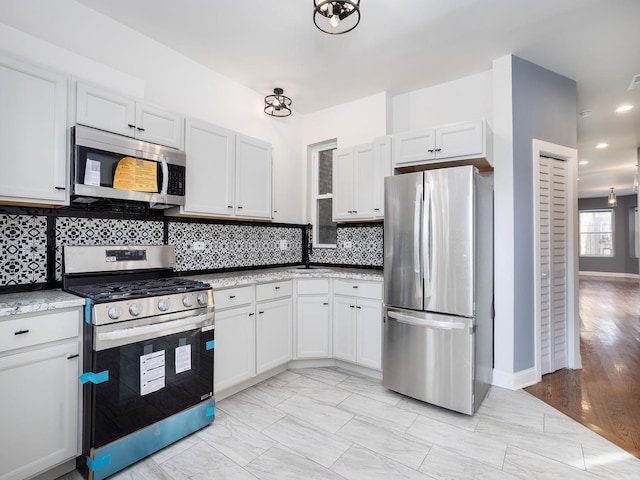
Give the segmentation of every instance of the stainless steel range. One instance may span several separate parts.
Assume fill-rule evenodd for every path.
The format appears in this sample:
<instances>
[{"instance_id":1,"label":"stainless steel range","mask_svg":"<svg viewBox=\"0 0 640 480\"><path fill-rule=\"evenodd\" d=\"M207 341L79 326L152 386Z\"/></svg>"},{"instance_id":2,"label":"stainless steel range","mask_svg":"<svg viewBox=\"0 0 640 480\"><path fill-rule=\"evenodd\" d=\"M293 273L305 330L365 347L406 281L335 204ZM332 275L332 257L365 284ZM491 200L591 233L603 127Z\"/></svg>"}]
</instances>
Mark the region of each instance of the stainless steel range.
<instances>
[{"instance_id":1,"label":"stainless steel range","mask_svg":"<svg viewBox=\"0 0 640 480\"><path fill-rule=\"evenodd\" d=\"M78 468L89 480L100 480L211 423L214 417L213 374L214 350L214 306L212 288L207 284L174 276L175 250L173 246L71 246L64 248L63 275L63 289L86 298L84 331L83 372L80 378L83 384L83 454L78 460Z\"/></svg>"}]
</instances>

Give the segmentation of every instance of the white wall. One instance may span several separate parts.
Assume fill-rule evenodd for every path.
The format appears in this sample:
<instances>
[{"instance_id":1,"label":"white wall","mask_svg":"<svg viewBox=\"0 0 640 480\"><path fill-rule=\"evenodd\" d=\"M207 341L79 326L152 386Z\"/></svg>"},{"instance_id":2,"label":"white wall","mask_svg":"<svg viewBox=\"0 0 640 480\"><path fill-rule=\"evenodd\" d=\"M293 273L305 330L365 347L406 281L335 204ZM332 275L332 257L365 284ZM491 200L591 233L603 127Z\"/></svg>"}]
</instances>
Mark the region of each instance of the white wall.
<instances>
[{"instance_id":1,"label":"white wall","mask_svg":"<svg viewBox=\"0 0 640 480\"><path fill-rule=\"evenodd\" d=\"M7 0L0 4L0 48L15 55L108 87L134 97L142 98L171 110L228 128L272 143L274 163L274 194L275 208L278 212L274 221L300 223L303 218L302 184L303 164L300 160L299 148L302 131L302 118L295 114L285 119L277 119L264 115L263 110L265 93L254 91L201 65L137 32L71 0L31 0L27 1Z\"/></svg>"},{"instance_id":2,"label":"white wall","mask_svg":"<svg viewBox=\"0 0 640 480\"><path fill-rule=\"evenodd\" d=\"M493 121L492 88L492 70L483 72L458 79L446 83L396 96L393 99L393 129L391 133L395 133L414 130L463 121L485 118L491 127Z\"/></svg>"}]
</instances>

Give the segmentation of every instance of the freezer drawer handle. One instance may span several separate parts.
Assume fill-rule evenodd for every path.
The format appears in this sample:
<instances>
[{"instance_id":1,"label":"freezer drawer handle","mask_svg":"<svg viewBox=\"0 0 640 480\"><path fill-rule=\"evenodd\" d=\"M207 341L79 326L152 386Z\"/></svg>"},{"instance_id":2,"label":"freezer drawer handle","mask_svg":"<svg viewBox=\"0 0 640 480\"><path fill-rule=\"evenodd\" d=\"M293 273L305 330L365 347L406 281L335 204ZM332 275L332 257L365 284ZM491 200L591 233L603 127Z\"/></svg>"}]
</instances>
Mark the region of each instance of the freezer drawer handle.
<instances>
[{"instance_id":1,"label":"freezer drawer handle","mask_svg":"<svg viewBox=\"0 0 640 480\"><path fill-rule=\"evenodd\" d=\"M389 312L388 316L398 321L399 322L411 325L427 327L431 327L448 330L463 329L467 326L464 322L451 322L422 319L394 312Z\"/></svg>"}]
</instances>

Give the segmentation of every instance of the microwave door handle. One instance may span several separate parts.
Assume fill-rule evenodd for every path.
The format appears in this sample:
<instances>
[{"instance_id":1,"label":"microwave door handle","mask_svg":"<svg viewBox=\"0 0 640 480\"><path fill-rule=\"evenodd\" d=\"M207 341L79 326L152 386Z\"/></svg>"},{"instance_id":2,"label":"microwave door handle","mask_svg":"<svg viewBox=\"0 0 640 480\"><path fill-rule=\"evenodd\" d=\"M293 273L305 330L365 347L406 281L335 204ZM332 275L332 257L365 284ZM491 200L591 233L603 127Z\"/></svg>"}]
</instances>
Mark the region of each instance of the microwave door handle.
<instances>
[{"instance_id":1,"label":"microwave door handle","mask_svg":"<svg viewBox=\"0 0 640 480\"><path fill-rule=\"evenodd\" d=\"M161 166L163 175L162 186L160 194L163 199L166 197L168 188L168 177L169 175L168 170L168 166L165 155L161 154L160 157Z\"/></svg>"}]
</instances>

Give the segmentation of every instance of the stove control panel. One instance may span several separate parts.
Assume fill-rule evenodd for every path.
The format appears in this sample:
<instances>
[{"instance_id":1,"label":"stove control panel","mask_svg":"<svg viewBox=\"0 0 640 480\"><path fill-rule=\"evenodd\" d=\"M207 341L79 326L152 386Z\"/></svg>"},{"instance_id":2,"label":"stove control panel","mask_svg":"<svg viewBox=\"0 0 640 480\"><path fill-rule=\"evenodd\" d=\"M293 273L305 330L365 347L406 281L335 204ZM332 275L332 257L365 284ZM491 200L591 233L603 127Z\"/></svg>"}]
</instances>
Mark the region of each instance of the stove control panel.
<instances>
[{"instance_id":1,"label":"stove control panel","mask_svg":"<svg viewBox=\"0 0 640 480\"><path fill-rule=\"evenodd\" d=\"M210 288L205 290L142 298L127 300L123 299L104 303L97 303L92 306L92 324L100 325L140 318L157 316L181 312L199 308L214 307L213 292Z\"/></svg>"}]
</instances>

